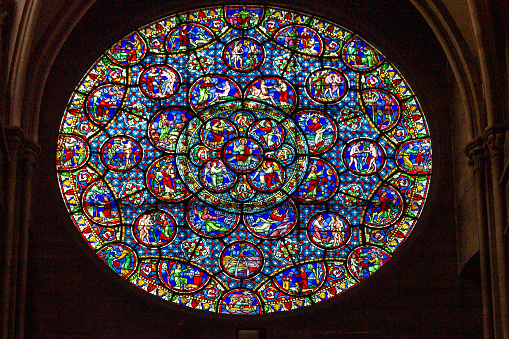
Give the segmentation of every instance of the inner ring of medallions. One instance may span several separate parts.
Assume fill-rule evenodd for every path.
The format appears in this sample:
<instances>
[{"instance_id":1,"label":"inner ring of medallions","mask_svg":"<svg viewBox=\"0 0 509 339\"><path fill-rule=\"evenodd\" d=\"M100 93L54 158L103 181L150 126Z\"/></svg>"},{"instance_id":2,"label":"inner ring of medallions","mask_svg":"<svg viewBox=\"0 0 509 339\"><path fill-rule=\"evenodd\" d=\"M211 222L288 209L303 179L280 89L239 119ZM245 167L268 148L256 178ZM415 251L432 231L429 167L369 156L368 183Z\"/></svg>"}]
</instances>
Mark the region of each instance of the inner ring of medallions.
<instances>
[{"instance_id":1,"label":"inner ring of medallions","mask_svg":"<svg viewBox=\"0 0 509 339\"><path fill-rule=\"evenodd\" d=\"M253 139L248 137L241 137L227 142L223 149L223 157L227 166L234 171L242 173L248 173L257 169L262 163L264 154L261 145Z\"/></svg>"}]
</instances>

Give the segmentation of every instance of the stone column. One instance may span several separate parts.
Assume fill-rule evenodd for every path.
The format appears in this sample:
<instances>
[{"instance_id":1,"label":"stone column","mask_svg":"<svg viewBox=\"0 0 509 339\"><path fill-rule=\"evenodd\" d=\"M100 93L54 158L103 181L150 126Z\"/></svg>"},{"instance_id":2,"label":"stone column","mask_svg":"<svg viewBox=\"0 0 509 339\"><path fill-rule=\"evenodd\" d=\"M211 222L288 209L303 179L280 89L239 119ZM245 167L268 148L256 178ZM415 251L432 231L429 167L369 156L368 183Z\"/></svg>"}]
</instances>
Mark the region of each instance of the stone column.
<instances>
[{"instance_id":1,"label":"stone column","mask_svg":"<svg viewBox=\"0 0 509 339\"><path fill-rule=\"evenodd\" d=\"M490 246L487 213L485 166L485 149L481 138L474 138L467 146L465 151L469 159L469 165L473 166L473 170L475 185L475 195L477 210L478 238L479 244L480 270L482 294L483 316L483 337L486 339L494 338L493 317L492 288L491 272L490 267Z\"/></svg>"},{"instance_id":2,"label":"stone column","mask_svg":"<svg viewBox=\"0 0 509 339\"><path fill-rule=\"evenodd\" d=\"M499 125L493 125L486 128L484 135L484 142L491 170L490 172L491 182L492 219L490 223L491 232L493 233L491 248L493 252L491 255L491 267L492 273L496 272L497 279L493 282L496 286L495 296L496 300L494 303L496 308L494 315L499 321L498 327L496 333L503 338L509 338L509 316L508 309L509 305L508 294L507 252L504 231L507 220L505 191L500 182L504 167L504 156L503 152L505 137L506 127Z\"/></svg>"}]
</instances>

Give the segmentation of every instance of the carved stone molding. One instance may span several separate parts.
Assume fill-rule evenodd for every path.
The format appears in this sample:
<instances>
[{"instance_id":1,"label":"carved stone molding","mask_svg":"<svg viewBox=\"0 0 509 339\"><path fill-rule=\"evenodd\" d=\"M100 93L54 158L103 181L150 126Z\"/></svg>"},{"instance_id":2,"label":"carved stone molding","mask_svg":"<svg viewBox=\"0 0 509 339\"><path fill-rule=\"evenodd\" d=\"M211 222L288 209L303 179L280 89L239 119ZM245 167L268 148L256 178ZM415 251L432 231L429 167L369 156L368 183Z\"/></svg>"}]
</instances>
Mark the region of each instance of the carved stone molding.
<instances>
[{"instance_id":1,"label":"carved stone molding","mask_svg":"<svg viewBox=\"0 0 509 339\"><path fill-rule=\"evenodd\" d=\"M483 141L481 137L477 137L470 141L465 148L465 153L469 159L468 161L468 165L473 166L474 170L480 167L485 158L485 150Z\"/></svg>"},{"instance_id":2,"label":"carved stone molding","mask_svg":"<svg viewBox=\"0 0 509 339\"><path fill-rule=\"evenodd\" d=\"M508 129L506 125L491 125L486 128L483 135L484 147L486 151L486 157L492 158L496 156L503 155L504 145L506 137L506 133Z\"/></svg>"}]
</instances>

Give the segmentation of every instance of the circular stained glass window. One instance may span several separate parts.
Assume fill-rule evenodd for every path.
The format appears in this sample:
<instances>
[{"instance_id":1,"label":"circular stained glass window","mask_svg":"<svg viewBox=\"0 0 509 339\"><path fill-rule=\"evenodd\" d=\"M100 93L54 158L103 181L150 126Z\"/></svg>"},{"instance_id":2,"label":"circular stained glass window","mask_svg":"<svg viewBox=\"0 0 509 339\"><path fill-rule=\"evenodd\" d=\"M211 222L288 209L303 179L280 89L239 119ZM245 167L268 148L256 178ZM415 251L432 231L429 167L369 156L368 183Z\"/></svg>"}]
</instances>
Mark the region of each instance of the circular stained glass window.
<instances>
[{"instance_id":1,"label":"circular stained glass window","mask_svg":"<svg viewBox=\"0 0 509 339\"><path fill-rule=\"evenodd\" d=\"M432 160L428 128L417 99L404 78L379 51L349 30L315 17L278 8L251 6L205 8L170 16L142 27L110 47L90 68L72 94L60 128L57 149L57 168L61 192L73 221L93 250L111 269L137 287L165 300L205 311L242 315L278 312L309 306L337 295L364 281L384 265L412 230L422 210L429 185Z\"/></svg>"}]
</instances>

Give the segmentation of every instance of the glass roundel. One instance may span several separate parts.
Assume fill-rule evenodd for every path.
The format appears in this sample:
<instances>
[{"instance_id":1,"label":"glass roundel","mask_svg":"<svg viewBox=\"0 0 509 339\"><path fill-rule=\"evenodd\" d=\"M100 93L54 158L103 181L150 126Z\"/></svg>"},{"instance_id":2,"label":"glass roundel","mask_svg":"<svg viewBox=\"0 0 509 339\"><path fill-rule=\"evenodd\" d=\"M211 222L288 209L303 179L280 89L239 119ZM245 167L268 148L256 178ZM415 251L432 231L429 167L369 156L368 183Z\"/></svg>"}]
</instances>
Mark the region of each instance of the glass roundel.
<instances>
[{"instance_id":1,"label":"glass roundel","mask_svg":"<svg viewBox=\"0 0 509 339\"><path fill-rule=\"evenodd\" d=\"M162 299L204 311L243 315L279 312L305 307L335 296L362 282L383 266L412 231L422 211L430 181L432 161L428 127L416 97L398 70L375 48L349 30L315 17L279 8L237 5L205 8L170 16L141 27L109 48L90 68L72 94L60 127L56 159L60 189L72 219L86 241L106 265L135 286Z\"/></svg>"}]
</instances>

